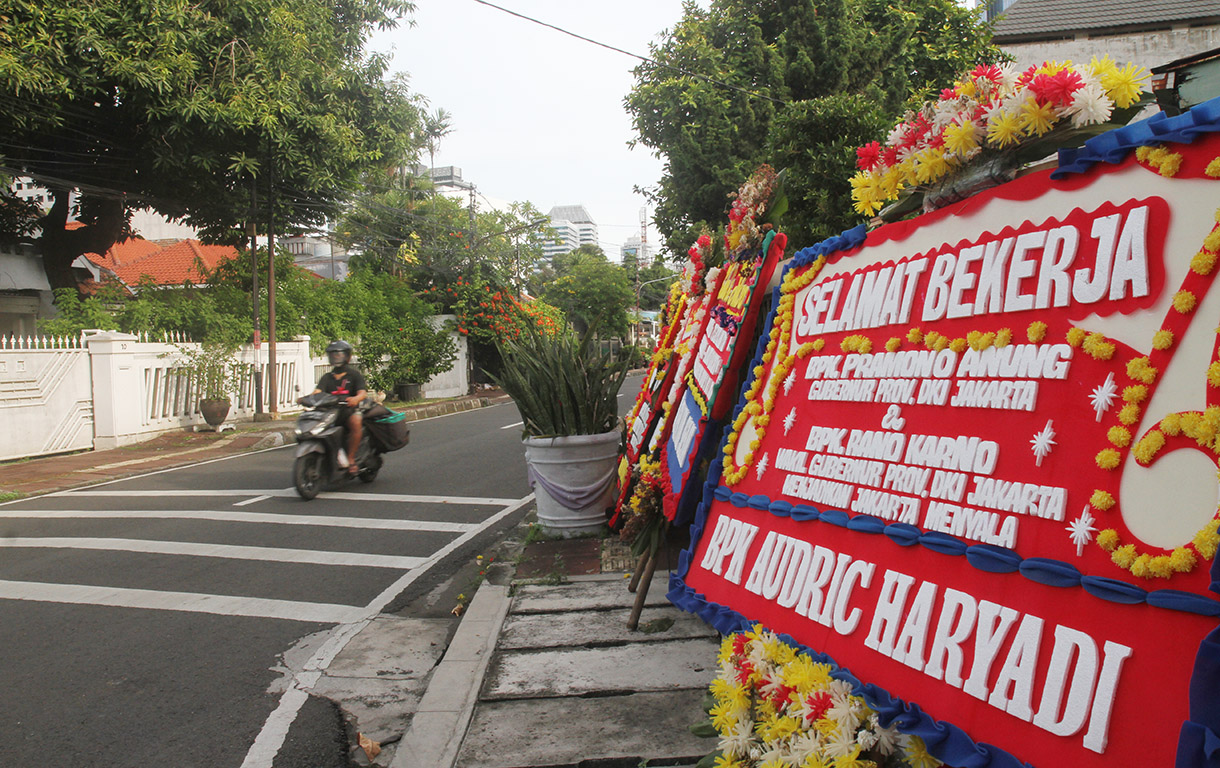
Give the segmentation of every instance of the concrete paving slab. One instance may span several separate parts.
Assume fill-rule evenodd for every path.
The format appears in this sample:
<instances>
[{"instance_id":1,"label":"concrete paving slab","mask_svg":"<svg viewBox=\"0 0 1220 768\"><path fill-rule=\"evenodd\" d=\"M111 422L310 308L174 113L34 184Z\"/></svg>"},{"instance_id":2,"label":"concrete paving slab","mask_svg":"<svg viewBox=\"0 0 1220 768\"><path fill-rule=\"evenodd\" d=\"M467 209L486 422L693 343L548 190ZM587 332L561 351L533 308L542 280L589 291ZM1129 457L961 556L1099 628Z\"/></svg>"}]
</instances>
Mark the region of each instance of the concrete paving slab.
<instances>
[{"instance_id":1,"label":"concrete paving slab","mask_svg":"<svg viewBox=\"0 0 1220 768\"><path fill-rule=\"evenodd\" d=\"M324 697L335 702L354 723L354 729L379 742L399 737L406 731L427 687L423 680L381 680L365 678L323 677L308 691L312 694Z\"/></svg>"},{"instance_id":2,"label":"concrete paving slab","mask_svg":"<svg viewBox=\"0 0 1220 768\"><path fill-rule=\"evenodd\" d=\"M451 768L476 704L477 692L492 655L496 638L510 602L507 587L484 582L477 592L451 643L452 653L447 653L435 671L390 765L394 768Z\"/></svg>"},{"instance_id":3,"label":"concrete paving slab","mask_svg":"<svg viewBox=\"0 0 1220 768\"><path fill-rule=\"evenodd\" d=\"M451 622L443 619L415 619L381 615L376 618L350 641L329 665L326 675L341 677L374 677L382 679L416 679L426 677L437 663L443 653Z\"/></svg>"},{"instance_id":4,"label":"concrete paving slab","mask_svg":"<svg viewBox=\"0 0 1220 768\"><path fill-rule=\"evenodd\" d=\"M602 698L535 699L480 703L455 764L464 768L570 768L587 765L619 764L623 765L656 764L672 765L679 760L692 764L715 749L716 740L694 737L687 728L706 718L701 706L704 689L634 694Z\"/></svg>"},{"instance_id":5,"label":"concrete paving slab","mask_svg":"<svg viewBox=\"0 0 1220 768\"><path fill-rule=\"evenodd\" d=\"M574 696L640 691L660 691L678 689L706 689L715 673L718 644L709 638L640 643L613 647L568 649L541 651L509 651L498 653L488 669L482 700L514 698Z\"/></svg>"},{"instance_id":6,"label":"concrete paving slab","mask_svg":"<svg viewBox=\"0 0 1220 768\"><path fill-rule=\"evenodd\" d=\"M518 585L510 611L514 614L525 613L542 613L581 610L593 610L630 607L634 604L636 594L627 591L627 580L618 575L606 578L583 580L557 585ZM658 573L653 580L646 599L646 606L671 605L665 597L668 588L668 578L663 574Z\"/></svg>"},{"instance_id":7,"label":"concrete paving slab","mask_svg":"<svg viewBox=\"0 0 1220 768\"><path fill-rule=\"evenodd\" d=\"M601 611L575 611L555 613L510 615L504 624L499 643L500 650L512 650L609 645L702 637L717 637L717 633L700 619L673 606L645 608L640 617L640 630L632 632L626 628L630 612L629 608Z\"/></svg>"}]
</instances>

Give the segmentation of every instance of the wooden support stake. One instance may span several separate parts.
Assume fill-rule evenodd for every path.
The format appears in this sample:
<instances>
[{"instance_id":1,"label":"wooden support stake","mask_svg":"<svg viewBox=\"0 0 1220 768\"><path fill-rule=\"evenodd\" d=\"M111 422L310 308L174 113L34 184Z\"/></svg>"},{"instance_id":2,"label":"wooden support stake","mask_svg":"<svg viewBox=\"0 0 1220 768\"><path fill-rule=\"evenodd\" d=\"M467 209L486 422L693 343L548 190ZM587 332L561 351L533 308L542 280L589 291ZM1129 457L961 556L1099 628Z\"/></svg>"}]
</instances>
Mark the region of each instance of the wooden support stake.
<instances>
[{"instance_id":1,"label":"wooden support stake","mask_svg":"<svg viewBox=\"0 0 1220 768\"><path fill-rule=\"evenodd\" d=\"M645 567L649 558L649 553L645 552L640 555L633 575L628 586L628 591L632 593L636 592L639 583Z\"/></svg>"},{"instance_id":2,"label":"wooden support stake","mask_svg":"<svg viewBox=\"0 0 1220 768\"><path fill-rule=\"evenodd\" d=\"M639 622L657 562L657 553L653 552L648 556L648 561L641 580L641 584L637 586L635 602L627 625L628 631L637 631Z\"/></svg>"}]
</instances>

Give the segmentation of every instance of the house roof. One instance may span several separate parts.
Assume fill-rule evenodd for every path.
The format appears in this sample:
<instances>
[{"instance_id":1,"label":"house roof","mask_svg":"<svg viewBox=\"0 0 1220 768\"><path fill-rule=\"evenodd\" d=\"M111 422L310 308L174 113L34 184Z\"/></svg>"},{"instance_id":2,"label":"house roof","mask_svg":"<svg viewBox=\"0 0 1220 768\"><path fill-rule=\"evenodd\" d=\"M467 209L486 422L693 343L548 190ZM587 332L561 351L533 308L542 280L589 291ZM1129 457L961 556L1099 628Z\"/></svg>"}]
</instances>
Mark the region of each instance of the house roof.
<instances>
[{"instance_id":1,"label":"house roof","mask_svg":"<svg viewBox=\"0 0 1220 768\"><path fill-rule=\"evenodd\" d=\"M110 270L125 284L133 286L146 276L159 285L179 285L185 282L200 283L206 279L204 272L215 269L220 263L236 256L238 251L230 246L206 245L192 239L174 241L167 245L138 238L133 238L121 243L117 243L109 249L105 255L86 254L91 261Z\"/></svg>"},{"instance_id":2,"label":"house roof","mask_svg":"<svg viewBox=\"0 0 1220 768\"><path fill-rule=\"evenodd\" d=\"M1220 4L1213 0L1017 0L999 18L994 27L994 37L997 43L1020 40L1068 36L1078 32L1115 32L1162 28L1175 24L1220 23Z\"/></svg>"}]
</instances>

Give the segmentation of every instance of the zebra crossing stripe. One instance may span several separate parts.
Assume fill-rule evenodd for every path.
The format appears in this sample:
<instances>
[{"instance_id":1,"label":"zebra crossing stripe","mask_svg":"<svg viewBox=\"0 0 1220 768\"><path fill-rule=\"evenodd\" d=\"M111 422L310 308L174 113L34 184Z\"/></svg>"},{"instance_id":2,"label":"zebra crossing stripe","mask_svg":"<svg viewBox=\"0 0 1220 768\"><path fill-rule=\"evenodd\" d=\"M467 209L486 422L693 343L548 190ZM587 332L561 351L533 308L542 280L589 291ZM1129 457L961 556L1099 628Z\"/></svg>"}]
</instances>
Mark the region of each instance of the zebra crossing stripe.
<instances>
[{"instance_id":1,"label":"zebra crossing stripe","mask_svg":"<svg viewBox=\"0 0 1220 768\"><path fill-rule=\"evenodd\" d=\"M168 555L179 555L291 563L388 568L399 570L410 570L426 562L426 558L336 551L325 551L253 546L115 538L36 537L0 539L0 547L78 549L133 552Z\"/></svg>"},{"instance_id":2,"label":"zebra crossing stripe","mask_svg":"<svg viewBox=\"0 0 1220 768\"><path fill-rule=\"evenodd\" d=\"M298 515L221 510L34 510L11 508L0 511L0 518L15 519L171 519L204 520L240 523L333 527L377 530L422 531L462 534L479 529L480 525L452 522L346 517L342 516Z\"/></svg>"},{"instance_id":3,"label":"zebra crossing stripe","mask_svg":"<svg viewBox=\"0 0 1220 768\"><path fill-rule=\"evenodd\" d=\"M333 624L359 620L366 612L365 607L261 598L228 596L198 593L145 590L140 589L0 580L0 599L158 610L279 619L316 623Z\"/></svg>"}]
</instances>

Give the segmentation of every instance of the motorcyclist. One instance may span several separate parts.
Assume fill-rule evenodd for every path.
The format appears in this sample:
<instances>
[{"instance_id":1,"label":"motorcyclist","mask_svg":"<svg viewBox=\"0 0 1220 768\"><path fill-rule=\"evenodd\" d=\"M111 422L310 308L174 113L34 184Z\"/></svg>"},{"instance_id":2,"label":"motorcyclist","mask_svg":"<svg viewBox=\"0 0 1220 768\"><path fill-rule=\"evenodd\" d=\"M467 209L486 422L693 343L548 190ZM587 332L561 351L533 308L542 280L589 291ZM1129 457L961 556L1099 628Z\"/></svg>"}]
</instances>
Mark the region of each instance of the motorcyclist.
<instances>
[{"instance_id":1,"label":"motorcyclist","mask_svg":"<svg viewBox=\"0 0 1220 768\"><path fill-rule=\"evenodd\" d=\"M339 419L347 426L348 446L346 468L350 475L357 475L359 470L353 459L356 455L362 438L362 417L356 406L367 396L367 384L362 374L349 364L353 353L353 348L347 341L337 340L326 347L326 354L332 369L321 377L313 394L323 392L333 394L344 399L344 405L340 407Z\"/></svg>"}]
</instances>

